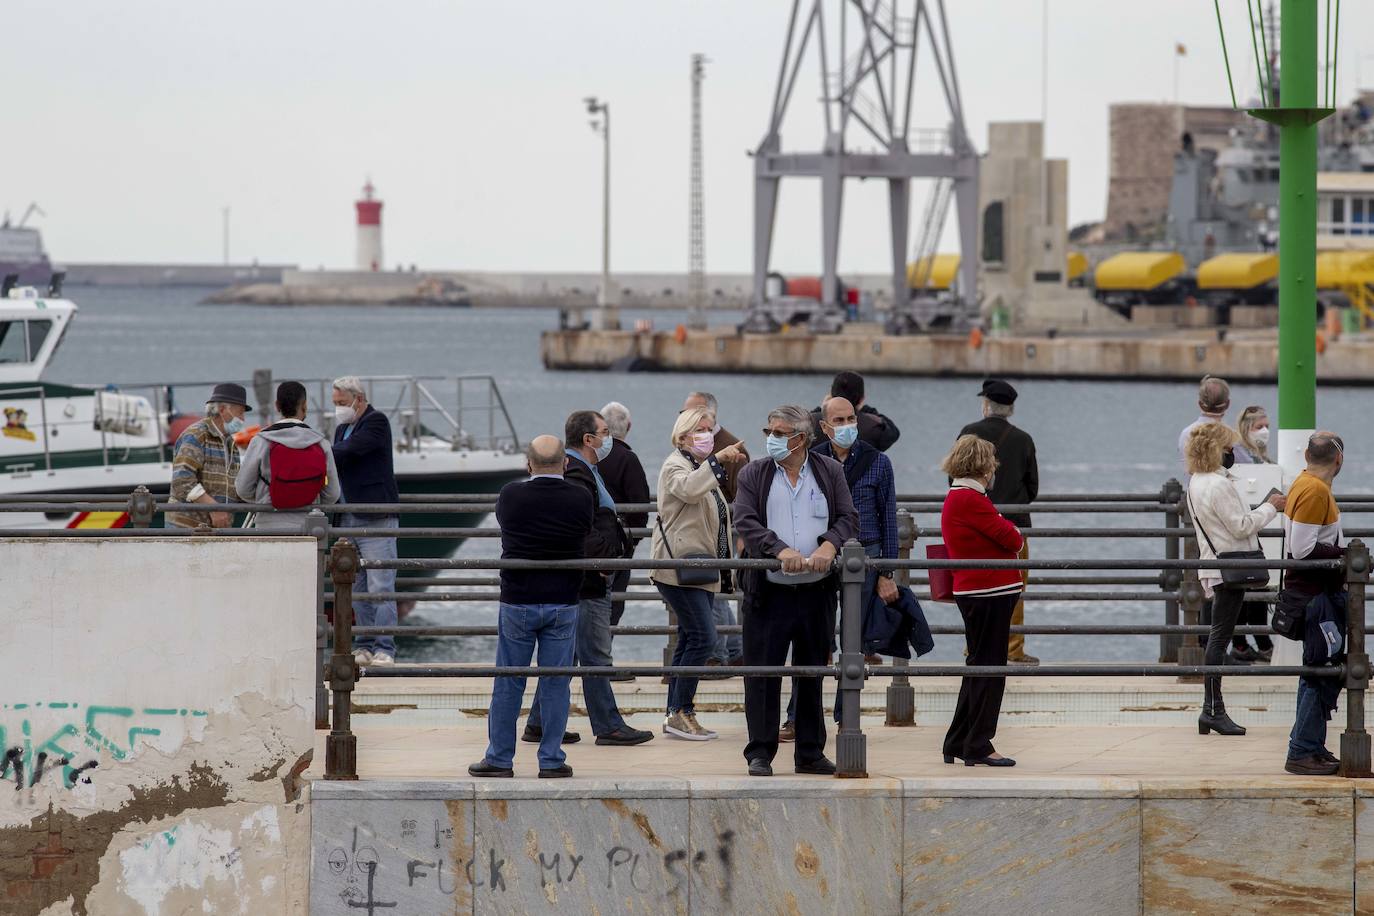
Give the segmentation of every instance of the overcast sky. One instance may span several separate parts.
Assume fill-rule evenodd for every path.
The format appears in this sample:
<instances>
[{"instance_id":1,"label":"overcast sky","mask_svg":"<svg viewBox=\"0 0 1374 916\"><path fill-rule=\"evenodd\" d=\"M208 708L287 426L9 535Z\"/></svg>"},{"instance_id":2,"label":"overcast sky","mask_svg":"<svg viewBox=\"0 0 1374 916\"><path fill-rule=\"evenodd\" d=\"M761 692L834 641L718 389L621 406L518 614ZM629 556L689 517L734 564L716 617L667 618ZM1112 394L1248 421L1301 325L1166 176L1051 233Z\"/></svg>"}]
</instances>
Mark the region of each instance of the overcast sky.
<instances>
[{"instance_id":1,"label":"overcast sky","mask_svg":"<svg viewBox=\"0 0 1374 916\"><path fill-rule=\"evenodd\" d=\"M179 0L5 0L5 115L0 204L17 216L35 200L49 253L58 261L218 262L221 255L221 208L231 206L231 258L351 268L354 244L352 202L369 174L384 201L385 260L454 269L598 270L600 253L600 140L589 129L581 98L594 93L610 101L613 121L613 269L686 269L690 53L709 55L704 103L708 269L744 271L750 268L752 164L746 155L765 131L790 3L785 0L542 0L493 3L474 0L241 0L216 5ZM1106 198L1109 103L1169 100L1173 94L1174 47L1182 42L1179 95L1186 104L1229 103L1213 6L1205 0L1050 0L1048 154L1070 159L1072 222L1102 218ZM1041 4L1036 0L949 0L952 34L971 137L982 150L988 122L1041 116ZM881 271L887 253L886 191L878 181L848 185L841 270ZM784 187L773 263L787 272L815 272L819 265L818 185L798 178ZM1374 4L1346 2L1341 19L1340 96L1348 99L1359 75L1374 85ZM804 68L784 131L785 148L817 148L819 67ZM1222 0L1240 103L1254 94L1254 67L1241 0ZM939 83L918 77L918 108L928 126L941 127ZM917 187L912 223L919 221L924 187Z\"/></svg>"}]
</instances>

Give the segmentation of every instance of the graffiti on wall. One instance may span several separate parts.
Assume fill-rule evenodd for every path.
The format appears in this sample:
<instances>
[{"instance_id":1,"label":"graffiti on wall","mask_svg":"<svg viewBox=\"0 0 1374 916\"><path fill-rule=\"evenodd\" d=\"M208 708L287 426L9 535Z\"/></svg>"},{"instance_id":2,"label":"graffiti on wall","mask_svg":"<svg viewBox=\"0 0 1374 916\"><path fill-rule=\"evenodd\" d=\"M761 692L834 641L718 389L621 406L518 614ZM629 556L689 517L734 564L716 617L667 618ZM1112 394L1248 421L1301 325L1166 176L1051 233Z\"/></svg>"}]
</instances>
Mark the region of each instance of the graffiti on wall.
<instances>
[{"instance_id":1,"label":"graffiti on wall","mask_svg":"<svg viewBox=\"0 0 1374 916\"><path fill-rule=\"evenodd\" d=\"M208 716L205 711L174 707L135 707L52 701L48 702L0 704L0 785L13 782L15 792L47 784L67 789L91 783L103 755L115 761L129 760L140 743L162 737L174 724L178 733L185 731L183 720Z\"/></svg>"}]
</instances>

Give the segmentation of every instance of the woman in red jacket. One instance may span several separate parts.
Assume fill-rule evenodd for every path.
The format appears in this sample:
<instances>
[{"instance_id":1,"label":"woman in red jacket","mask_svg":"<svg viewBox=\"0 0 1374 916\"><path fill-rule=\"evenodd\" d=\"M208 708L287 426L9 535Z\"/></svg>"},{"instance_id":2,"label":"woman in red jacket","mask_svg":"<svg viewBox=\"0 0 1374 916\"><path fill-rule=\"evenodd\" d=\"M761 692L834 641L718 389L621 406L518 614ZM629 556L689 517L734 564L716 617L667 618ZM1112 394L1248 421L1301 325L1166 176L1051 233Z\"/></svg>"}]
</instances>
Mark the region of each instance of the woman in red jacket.
<instances>
[{"instance_id":1,"label":"woman in red jacket","mask_svg":"<svg viewBox=\"0 0 1374 916\"><path fill-rule=\"evenodd\" d=\"M959 437L941 467L953 480L942 509L941 531L950 559L1016 560L1024 539L1016 527L999 513L986 494L997 467L994 445L971 434ZM965 624L968 665L1006 665L1011 616L1023 584L1019 569L958 569L953 571L955 600ZM943 745L945 763L961 758L966 765L1013 766L1016 761L996 753L992 745L1005 686L1005 677L965 677L962 681L954 716Z\"/></svg>"}]
</instances>

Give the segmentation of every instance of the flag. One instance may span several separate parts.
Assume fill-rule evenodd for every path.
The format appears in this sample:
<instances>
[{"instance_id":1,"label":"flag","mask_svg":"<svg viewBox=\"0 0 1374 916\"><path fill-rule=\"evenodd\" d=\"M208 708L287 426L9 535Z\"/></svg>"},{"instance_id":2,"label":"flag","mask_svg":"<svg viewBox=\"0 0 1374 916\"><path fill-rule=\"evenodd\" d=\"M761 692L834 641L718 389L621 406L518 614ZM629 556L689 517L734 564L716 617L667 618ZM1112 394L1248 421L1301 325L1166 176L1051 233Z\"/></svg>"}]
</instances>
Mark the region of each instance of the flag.
<instances>
[{"instance_id":1,"label":"flag","mask_svg":"<svg viewBox=\"0 0 1374 916\"><path fill-rule=\"evenodd\" d=\"M1176 43L1175 51L1177 56L1187 56L1187 49L1185 45L1181 43Z\"/></svg>"}]
</instances>

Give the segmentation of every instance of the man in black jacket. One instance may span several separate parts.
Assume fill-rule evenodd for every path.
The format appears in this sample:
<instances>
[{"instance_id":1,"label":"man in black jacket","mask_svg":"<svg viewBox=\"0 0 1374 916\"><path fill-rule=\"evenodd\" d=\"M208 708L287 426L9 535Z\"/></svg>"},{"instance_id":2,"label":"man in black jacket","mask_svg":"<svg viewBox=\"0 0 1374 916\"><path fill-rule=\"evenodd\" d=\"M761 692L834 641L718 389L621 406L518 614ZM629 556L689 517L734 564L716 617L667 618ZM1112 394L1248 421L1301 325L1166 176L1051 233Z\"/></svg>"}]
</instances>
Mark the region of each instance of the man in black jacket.
<instances>
[{"instance_id":1,"label":"man in black jacket","mask_svg":"<svg viewBox=\"0 0 1374 916\"><path fill-rule=\"evenodd\" d=\"M858 536L858 516L840 463L808 450L814 431L805 408L789 405L774 409L768 416L767 457L751 462L741 472L733 511L736 529L750 558L777 558L783 569L742 576L746 605L743 636L745 665L782 665L791 649L793 665L824 665L830 648L838 582L832 562L845 541ZM744 750L750 775L770 776L779 741L781 679L753 677L745 679L745 702L749 741ZM834 774L836 765L824 756L826 737L819 678L795 678L796 713L794 763L796 773Z\"/></svg>"},{"instance_id":2,"label":"man in black jacket","mask_svg":"<svg viewBox=\"0 0 1374 916\"><path fill-rule=\"evenodd\" d=\"M842 398L850 402L857 410L858 439L884 452L897 442L900 436L900 431L892 420L865 403L865 385L863 377L858 373L846 370L837 373L832 381L829 398ZM818 428L823 419L821 406L811 410L812 429Z\"/></svg>"},{"instance_id":3,"label":"man in black jacket","mask_svg":"<svg viewBox=\"0 0 1374 916\"><path fill-rule=\"evenodd\" d=\"M620 506L651 502L651 492L645 471L637 455L627 441L632 422L629 410L622 403L611 401L600 410L610 430L614 445L609 455L597 464L597 470L613 500ZM648 525L648 512L621 512L621 520L628 529L642 529ZM616 573L611 579L610 589L613 593L627 591L632 571L624 570ZM625 601L612 601L611 626L617 626L624 615ZM612 680L634 680L630 675ZM632 553L637 540L631 536Z\"/></svg>"},{"instance_id":4,"label":"man in black jacket","mask_svg":"<svg viewBox=\"0 0 1374 916\"><path fill-rule=\"evenodd\" d=\"M1029 434L1009 422L1018 394L1010 384L1002 380L987 379L979 393L983 406L983 419L965 426L960 432L960 436L971 434L994 444L998 464L997 471L987 494L995 505L1029 504L1037 498L1039 486L1038 470L1034 441ZM1025 653L1024 634L1012 634L1009 638L1008 661L1013 664L1038 665L1039 659ZM1005 517L1020 528L1032 527L1029 513L1010 513ZM1024 624L1024 600L1018 599L1012 618L1012 626ZM1028 539L1023 539L1020 559L1028 558ZM1028 578L1028 572L1022 571L1023 584Z\"/></svg>"},{"instance_id":5,"label":"man in black jacket","mask_svg":"<svg viewBox=\"0 0 1374 916\"><path fill-rule=\"evenodd\" d=\"M566 480L585 488L596 502L592 530L585 542L585 557L590 558L624 558L630 554L629 540L617 516L615 504L596 469L597 464L609 454L613 446L610 430L604 418L595 411L581 410L570 414L565 425ZM576 664L591 667L612 665L611 650L609 576L604 572L588 571L583 574L580 590L576 642ZM653 738L654 733L629 727L619 712L609 680L604 677L582 677L584 699L597 745L631 745L643 743ZM543 733L540 698L536 695L522 740L538 743Z\"/></svg>"},{"instance_id":6,"label":"man in black jacket","mask_svg":"<svg viewBox=\"0 0 1374 916\"><path fill-rule=\"evenodd\" d=\"M587 537L592 530L594 498L584 487L564 480L566 457L560 439L546 434L532 440L526 455L531 479L507 484L498 496L495 514L501 529L502 558L539 560L582 559ZM501 570L501 593L496 664L500 666L529 666L537 648L540 667L566 667L572 665L581 575L577 570ZM483 759L469 767L469 774L480 777L511 777L516 746L516 723L524 697L525 677L495 678L488 718L489 744ZM538 752L540 778L559 778L573 775L561 746L570 705L569 678L565 676L540 677L537 690L548 728Z\"/></svg>"},{"instance_id":7,"label":"man in black jacket","mask_svg":"<svg viewBox=\"0 0 1374 916\"><path fill-rule=\"evenodd\" d=\"M333 381L333 399L336 422L333 441L333 453L343 492L342 503L399 503L399 494L393 468L392 435L388 417L368 404L365 387L357 377L349 376ZM392 635L375 637L360 637L355 640L355 659L359 665L389 665L395 661L395 644ZM394 601L360 601L354 601L355 623L359 626L394 627L397 623L397 609ZM355 590L361 592L395 592L395 573L393 569L359 569ZM398 541L393 537L355 539L359 555L365 559L396 559ZM399 528L398 515L360 515L344 511L339 521L340 527Z\"/></svg>"}]
</instances>

